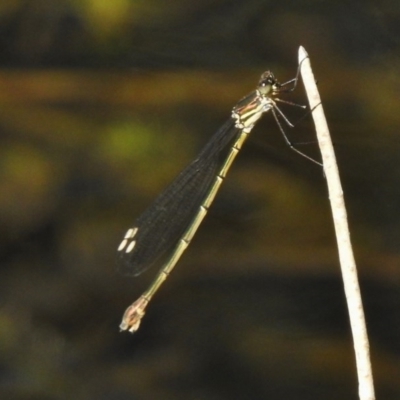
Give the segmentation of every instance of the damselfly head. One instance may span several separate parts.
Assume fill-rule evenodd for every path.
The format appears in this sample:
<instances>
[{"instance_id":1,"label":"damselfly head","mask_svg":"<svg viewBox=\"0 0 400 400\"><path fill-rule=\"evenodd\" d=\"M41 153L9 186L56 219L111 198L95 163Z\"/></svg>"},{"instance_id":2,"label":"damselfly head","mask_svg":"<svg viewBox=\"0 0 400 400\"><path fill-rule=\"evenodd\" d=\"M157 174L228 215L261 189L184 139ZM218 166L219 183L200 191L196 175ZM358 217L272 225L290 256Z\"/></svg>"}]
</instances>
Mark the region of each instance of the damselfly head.
<instances>
[{"instance_id":1,"label":"damselfly head","mask_svg":"<svg viewBox=\"0 0 400 400\"><path fill-rule=\"evenodd\" d=\"M271 71L265 71L261 76L261 77L259 81L257 89L263 95L267 95L271 93L278 92L280 88L280 84L277 80L274 75Z\"/></svg>"}]
</instances>

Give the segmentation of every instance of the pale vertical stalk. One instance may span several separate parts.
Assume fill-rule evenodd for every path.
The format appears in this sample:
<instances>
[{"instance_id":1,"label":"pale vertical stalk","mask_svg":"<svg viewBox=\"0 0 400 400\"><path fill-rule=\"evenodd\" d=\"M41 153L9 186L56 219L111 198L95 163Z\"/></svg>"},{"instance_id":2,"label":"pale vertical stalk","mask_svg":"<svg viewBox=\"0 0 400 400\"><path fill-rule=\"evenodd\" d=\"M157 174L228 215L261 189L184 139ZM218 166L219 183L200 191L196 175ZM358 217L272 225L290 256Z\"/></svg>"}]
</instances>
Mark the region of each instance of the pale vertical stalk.
<instances>
[{"instance_id":1,"label":"pale vertical stalk","mask_svg":"<svg viewBox=\"0 0 400 400\"><path fill-rule=\"evenodd\" d=\"M301 45L299 51L299 62L301 66L301 74L304 83L316 129L320 149L322 157L324 170L327 182L337 241L345 292L349 313L355 351L359 388L359 399L364 400L374 400L375 398L367 332L355 261L351 244L343 193L333 147L319 94L312 71L309 56Z\"/></svg>"}]
</instances>

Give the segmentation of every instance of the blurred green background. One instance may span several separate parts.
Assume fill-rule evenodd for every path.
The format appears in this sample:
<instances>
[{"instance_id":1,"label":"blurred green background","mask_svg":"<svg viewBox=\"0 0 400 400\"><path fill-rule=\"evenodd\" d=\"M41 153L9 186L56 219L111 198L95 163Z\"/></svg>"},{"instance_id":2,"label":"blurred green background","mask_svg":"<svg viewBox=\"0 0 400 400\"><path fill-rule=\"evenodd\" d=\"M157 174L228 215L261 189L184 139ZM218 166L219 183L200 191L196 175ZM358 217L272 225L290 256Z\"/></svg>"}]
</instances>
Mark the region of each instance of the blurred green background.
<instances>
[{"instance_id":1,"label":"blurred green background","mask_svg":"<svg viewBox=\"0 0 400 400\"><path fill-rule=\"evenodd\" d=\"M4 399L162 399L211 400L230 399L357 399L357 386L353 351L325 182L321 169L287 149L271 115L266 115L253 132L229 174L205 222L164 287L153 300L136 335L117 332L124 309L141 294L156 273L156 267L134 280L118 275L115 266L116 247L137 216L192 158L229 116L232 107L243 96L253 90L263 70L271 69L282 83L296 75L298 45L304 45L310 55L334 141L345 192L368 323L377 394L379 399L400 399L400 184L400 5L398 1L313 1L281 2L265 0L162 1L150 0L2 0L0 6L0 397ZM318 158L312 121L308 116L287 133L306 153ZM291 100L306 103L301 83ZM301 117L297 110L283 108L293 122Z\"/></svg>"}]
</instances>

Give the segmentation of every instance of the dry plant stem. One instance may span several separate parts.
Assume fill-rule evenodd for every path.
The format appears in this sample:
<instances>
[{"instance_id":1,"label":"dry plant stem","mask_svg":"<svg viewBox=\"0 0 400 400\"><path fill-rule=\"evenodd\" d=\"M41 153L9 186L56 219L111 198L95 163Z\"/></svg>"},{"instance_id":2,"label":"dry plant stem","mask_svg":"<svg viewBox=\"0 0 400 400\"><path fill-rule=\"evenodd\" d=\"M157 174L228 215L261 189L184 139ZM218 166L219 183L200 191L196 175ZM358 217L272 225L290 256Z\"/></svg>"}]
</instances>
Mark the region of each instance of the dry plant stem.
<instances>
[{"instance_id":1,"label":"dry plant stem","mask_svg":"<svg viewBox=\"0 0 400 400\"><path fill-rule=\"evenodd\" d=\"M301 63L301 73L307 94L315 125L327 183L338 246L339 255L350 319L356 357L356 361L359 385L359 399L364 400L374 400L375 397L369 351L369 345L362 302L354 257L352 249L343 194L334 152L319 94L311 68L310 59L302 45L299 49L299 63Z\"/></svg>"}]
</instances>

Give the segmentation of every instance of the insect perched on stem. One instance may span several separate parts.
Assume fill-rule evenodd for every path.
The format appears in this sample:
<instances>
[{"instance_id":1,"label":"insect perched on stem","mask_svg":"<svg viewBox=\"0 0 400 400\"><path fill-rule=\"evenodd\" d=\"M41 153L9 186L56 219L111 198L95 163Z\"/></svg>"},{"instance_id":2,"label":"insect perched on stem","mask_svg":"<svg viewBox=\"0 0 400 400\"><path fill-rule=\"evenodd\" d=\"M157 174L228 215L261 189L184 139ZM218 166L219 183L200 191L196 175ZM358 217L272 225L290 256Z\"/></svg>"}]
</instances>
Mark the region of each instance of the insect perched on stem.
<instances>
[{"instance_id":1,"label":"insect perched on stem","mask_svg":"<svg viewBox=\"0 0 400 400\"><path fill-rule=\"evenodd\" d=\"M229 118L208 142L194 161L186 167L170 185L158 196L154 202L136 221L132 228L128 229L118 248L117 261L120 271L125 274L135 276L140 274L168 252L167 260L150 286L125 312L120 326L120 330L128 330L133 333L138 329L147 305L172 270L191 241L214 199L228 171L250 132L264 113L271 111L286 142L291 149L315 163L319 163L295 148L286 135L278 118L278 114L288 126L293 127L278 106L277 102L302 107L294 103L277 98L279 94L293 91L297 84L298 76L282 84L278 82L271 71L267 71L262 74L256 89L235 105Z\"/></svg>"}]
</instances>

